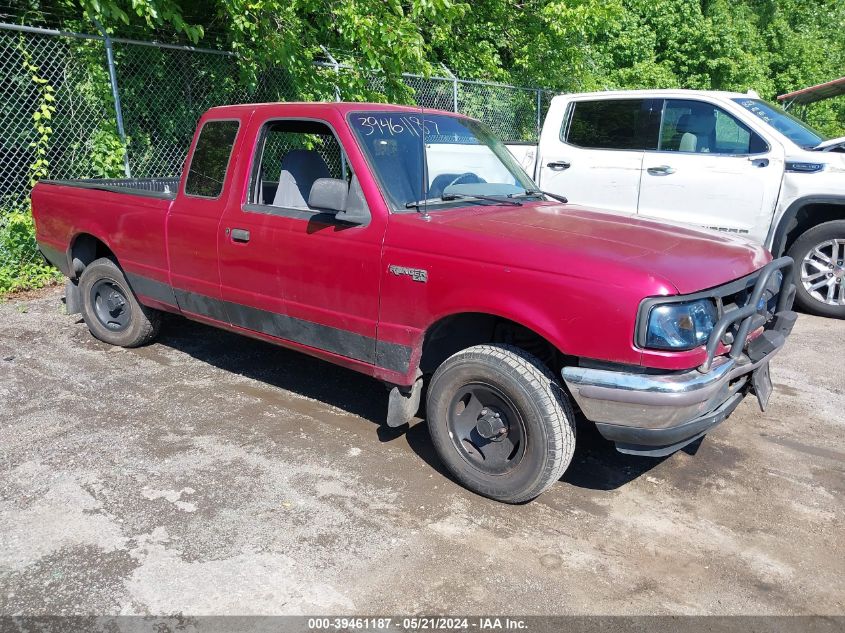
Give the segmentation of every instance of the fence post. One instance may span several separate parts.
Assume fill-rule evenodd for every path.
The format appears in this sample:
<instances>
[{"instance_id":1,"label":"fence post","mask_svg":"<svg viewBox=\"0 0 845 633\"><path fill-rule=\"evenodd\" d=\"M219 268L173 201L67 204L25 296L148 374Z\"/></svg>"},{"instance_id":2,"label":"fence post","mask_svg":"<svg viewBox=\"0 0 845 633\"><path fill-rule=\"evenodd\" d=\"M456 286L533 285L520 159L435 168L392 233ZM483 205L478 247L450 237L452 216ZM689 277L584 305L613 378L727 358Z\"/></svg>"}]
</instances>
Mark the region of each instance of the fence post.
<instances>
[{"instance_id":1,"label":"fence post","mask_svg":"<svg viewBox=\"0 0 845 633\"><path fill-rule=\"evenodd\" d=\"M335 101L340 103L341 99L338 78L339 80L340 67L340 63L333 57L329 51L325 46L321 45L320 47L323 53L329 61L329 63L333 66L336 78L334 89L335 95Z\"/></svg>"},{"instance_id":2,"label":"fence post","mask_svg":"<svg viewBox=\"0 0 845 633\"><path fill-rule=\"evenodd\" d=\"M446 73L448 78L452 78L453 106L453 111L457 113L459 111L458 92L458 78L445 64L441 62L441 67Z\"/></svg>"},{"instance_id":3,"label":"fence post","mask_svg":"<svg viewBox=\"0 0 845 633\"><path fill-rule=\"evenodd\" d=\"M539 144L539 140L542 128L541 103L541 94L542 92L540 88L537 88L536 91L537 95L536 102L536 122L537 140Z\"/></svg>"},{"instance_id":4,"label":"fence post","mask_svg":"<svg viewBox=\"0 0 845 633\"><path fill-rule=\"evenodd\" d=\"M116 72L114 61L112 42L110 37L99 21L94 20L96 25L100 31L104 38L110 83L114 102L117 130L124 147L124 170L127 178L131 178L131 171L129 163L128 150L128 146L126 137L118 88Z\"/></svg>"},{"instance_id":5,"label":"fence post","mask_svg":"<svg viewBox=\"0 0 845 633\"><path fill-rule=\"evenodd\" d=\"M326 57L333 66L336 78L334 90L335 94L335 101L340 103L341 99L339 84L340 64L331 54L325 46L321 45L320 47ZM347 176L347 166L345 154L342 151L340 156L342 177L345 180Z\"/></svg>"}]
</instances>

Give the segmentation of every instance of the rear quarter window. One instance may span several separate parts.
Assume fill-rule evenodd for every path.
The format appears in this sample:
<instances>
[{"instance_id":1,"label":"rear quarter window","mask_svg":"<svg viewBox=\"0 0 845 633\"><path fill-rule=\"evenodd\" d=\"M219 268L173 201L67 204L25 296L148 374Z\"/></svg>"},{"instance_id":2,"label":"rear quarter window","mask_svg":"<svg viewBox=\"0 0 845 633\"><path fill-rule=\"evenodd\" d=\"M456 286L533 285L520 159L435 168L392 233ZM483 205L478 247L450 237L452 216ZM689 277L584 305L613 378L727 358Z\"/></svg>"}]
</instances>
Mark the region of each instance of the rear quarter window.
<instances>
[{"instance_id":1,"label":"rear quarter window","mask_svg":"<svg viewBox=\"0 0 845 633\"><path fill-rule=\"evenodd\" d=\"M239 121L226 120L228 121L210 121L205 123L202 128L190 163L188 176L186 181L185 190L186 195L209 198L218 198L222 191L234 143L239 127Z\"/></svg>"}]
</instances>

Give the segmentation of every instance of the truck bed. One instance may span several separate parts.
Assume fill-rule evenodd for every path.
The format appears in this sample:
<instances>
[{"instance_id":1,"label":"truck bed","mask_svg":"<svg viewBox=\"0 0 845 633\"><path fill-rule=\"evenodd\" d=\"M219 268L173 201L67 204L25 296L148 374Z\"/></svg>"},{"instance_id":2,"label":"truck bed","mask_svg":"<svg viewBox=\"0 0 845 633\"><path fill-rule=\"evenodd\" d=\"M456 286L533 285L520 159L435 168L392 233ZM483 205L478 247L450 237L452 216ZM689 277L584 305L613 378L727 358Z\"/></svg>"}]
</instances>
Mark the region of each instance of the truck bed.
<instances>
[{"instance_id":1,"label":"truck bed","mask_svg":"<svg viewBox=\"0 0 845 633\"><path fill-rule=\"evenodd\" d=\"M32 192L32 209L36 224L36 239L44 257L68 276L72 276L72 246L94 238L107 245L126 273L140 275L166 284L169 280L165 241L167 216L178 191L178 178L157 178L153 179L100 179L39 181Z\"/></svg>"},{"instance_id":2,"label":"truck bed","mask_svg":"<svg viewBox=\"0 0 845 633\"><path fill-rule=\"evenodd\" d=\"M40 182L48 184L109 191L119 193L172 200L175 198L179 183L179 177L167 177L163 178L156 178L140 179L136 178L118 179L78 179L56 180L45 180Z\"/></svg>"}]
</instances>

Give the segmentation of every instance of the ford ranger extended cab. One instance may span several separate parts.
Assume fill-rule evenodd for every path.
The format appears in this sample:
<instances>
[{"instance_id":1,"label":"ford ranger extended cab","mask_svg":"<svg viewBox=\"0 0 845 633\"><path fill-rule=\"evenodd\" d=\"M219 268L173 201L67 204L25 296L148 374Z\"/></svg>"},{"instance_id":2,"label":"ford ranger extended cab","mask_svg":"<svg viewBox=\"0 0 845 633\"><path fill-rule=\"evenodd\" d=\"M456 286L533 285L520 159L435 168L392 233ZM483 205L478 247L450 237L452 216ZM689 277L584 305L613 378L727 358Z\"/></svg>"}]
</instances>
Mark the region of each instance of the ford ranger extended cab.
<instances>
[{"instance_id":1,"label":"ford ranger extended cab","mask_svg":"<svg viewBox=\"0 0 845 633\"><path fill-rule=\"evenodd\" d=\"M509 503L534 499L563 475L576 446L573 404L622 452L665 456L702 436L729 416L749 393L765 407L772 389L768 362L784 343L794 323L791 258L778 258L743 238L595 211L540 192L504 146L477 121L455 114L389 105L278 103L213 108L201 118L180 179L41 181L31 197L40 250L69 277L66 293L68 313L80 312L94 337L128 348L152 341L165 311L294 349L369 375L388 385L387 424L400 427L414 418L427 382L425 414L432 441L442 461L460 482L478 493Z\"/></svg>"},{"instance_id":2,"label":"ford ranger extended cab","mask_svg":"<svg viewBox=\"0 0 845 633\"><path fill-rule=\"evenodd\" d=\"M619 213L690 224L747 236L767 247L776 257L788 253L795 261L796 302L807 312L845 319L845 138L827 139L801 121L751 94L684 90L639 90L561 95L553 98L543 126L539 146L515 145L510 148L541 188L552 193L565 193L572 202Z\"/></svg>"}]
</instances>

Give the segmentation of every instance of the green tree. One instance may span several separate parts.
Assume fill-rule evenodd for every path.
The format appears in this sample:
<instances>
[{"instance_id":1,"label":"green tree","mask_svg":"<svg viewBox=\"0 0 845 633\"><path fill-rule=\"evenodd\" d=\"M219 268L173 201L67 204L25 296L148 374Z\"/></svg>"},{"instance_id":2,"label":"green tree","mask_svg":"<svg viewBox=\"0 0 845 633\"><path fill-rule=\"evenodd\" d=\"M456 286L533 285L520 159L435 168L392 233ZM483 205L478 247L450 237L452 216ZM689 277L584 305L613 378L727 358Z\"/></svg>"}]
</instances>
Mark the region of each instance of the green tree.
<instances>
[{"instance_id":1,"label":"green tree","mask_svg":"<svg viewBox=\"0 0 845 633\"><path fill-rule=\"evenodd\" d=\"M60 4L74 8L79 7L82 11L82 17L87 21L98 21L113 28L120 24L129 25L134 21L140 20L151 29L167 24L171 25L176 31L183 34L193 43L197 43L204 35L204 29L202 25L196 24L189 24L184 18L181 4L168 0L66 0Z\"/></svg>"},{"instance_id":2,"label":"green tree","mask_svg":"<svg viewBox=\"0 0 845 633\"><path fill-rule=\"evenodd\" d=\"M680 87L703 89L756 90L765 98L841 76L845 69L845 3L840 0L521 0L139 0L61 0L81 10L84 20L97 19L117 33L130 26L159 33L169 30L189 39L229 47L241 55L243 80L255 87L258 77L275 72L277 91L261 98L332 99L337 82L343 98L409 101L413 95L401 79L401 72L436 73L441 62L462 77L535 85L563 91L615 88ZM810 107L807 117L829 134L842 133L845 126L845 98ZM314 68L313 61L330 59L325 52L356 69L335 75L331 68ZM385 81L377 93L366 79L370 72L381 73Z\"/></svg>"}]
</instances>

